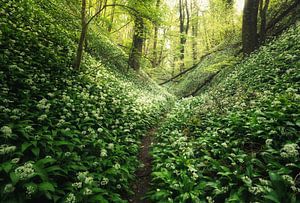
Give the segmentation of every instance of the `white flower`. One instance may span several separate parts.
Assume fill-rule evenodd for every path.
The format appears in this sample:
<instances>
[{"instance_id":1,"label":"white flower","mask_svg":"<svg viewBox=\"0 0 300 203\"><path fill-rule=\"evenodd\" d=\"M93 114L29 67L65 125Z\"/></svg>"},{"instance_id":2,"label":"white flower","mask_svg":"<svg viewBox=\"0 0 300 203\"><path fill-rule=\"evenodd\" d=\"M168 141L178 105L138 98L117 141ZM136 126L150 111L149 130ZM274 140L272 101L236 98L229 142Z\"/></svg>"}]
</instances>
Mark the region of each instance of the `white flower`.
<instances>
[{"instance_id":1,"label":"white flower","mask_svg":"<svg viewBox=\"0 0 300 203\"><path fill-rule=\"evenodd\" d=\"M118 170L119 168L120 170L120 166L121 167L119 163L116 163L114 166L114 168Z\"/></svg>"},{"instance_id":2,"label":"white flower","mask_svg":"<svg viewBox=\"0 0 300 203\"><path fill-rule=\"evenodd\" d=\"M103 149L101 149L100 157L101 156L102 157L106 157L107 155L107 150Z\"/></svg>"},{"instance_id":3,"label":"white flower","mask_svg":"<svg viewBox=\"0 0 300 203\"><path fill-rule=\"evenodd\" d=\"M273 141L272 139L267 139L265 142L265 143L268 147L271 146L271 145Z\"/></svg>"},{"instance_id":4,"label":"white flower","mask_svg":"<svg viewBox=\"0 0 300 203\"><path fill-rule=\"evenodd\" d=\"M93 183L93 177L89 176L90 177L86 177L84 181L85 184L90 185Z\"/></svg>"},{"instance_id":5,"label":"white flower","mask_svg":"<svg viewBox=\"0 0 300 203\"><path fill-rule=\"evenodd\" d=\"M20 158L15 158L11 160L11 163L16 164L20 161Z\"/></svg>"},{"instance_id":6,"label":"white flower","mask_svg":"<svg viewBox=\"0 0 300 203\"><path fill-rule=\"evenodd\" d=\"M0 129L3 134L4 134L5 138L10 138L12 135L12 129L8 126L4 126Z\"/></svg>"},{"instance_id":7,"label":"white flower","mask_svg":"<svg viewBox=\"0 0 300 203\"><path fill-rule=\"evenodd\" d=\"M68 194L68 195L65 200L65 203L75 203L76 202L76 198L74 194L72 193Z\"/></svg>"},{"instance_id":8,"label":"white flower","mask_svg":"<svg viewBox=\"0 0 300 203\"><path fill-rule=\"evenodd\" d=\"M39 122L40 121L42 121L46 119L48 117L46 116L48 115L44 114L38 117Z\"/></svg>"},{"instance_id":9,"label":"white flower","mask_svg":"<svg viewBox=\"0 0 300 203\"><path fill-rule=\"evenodd\" d=\"M73 187L77 189L83 188L82 187L82 182L75 182L77 183L73 183L72 186Z\"/></svg>"},{"instance_id":10,"label":"white flower","mask_svg":"<svg viewBox=\"0 0 300 203\"><path fill-rule=\"evenodd\" d=\"M6 193L10 193L14 191L15 189L15 188L12 184L8 184L6 185L5 186L3 192Z\"/></svg>"},{"instance_id":11,"label":"white flower","mask_svg":"<svg viewBox=\"0 0 300 203\"><path fill-rule=\"evenodd\" d=\"M112 143L108 144L108 149L111 149L111 151L114 147L114 145L115 144Z\"/></svg>"},{"instance_id":12,"label":"white flower","mask_svg":"<svg viewBox=\"0 0 300 203\"><path fill-rule=\"evenodd\" d=\"M11 146L4 144L5 145L0 145L0 155L10 154L14 152L16 150L16 146Z\"/></svg>"},{"instance_id":13,"label":"white flower","mask_svg":"<svg viewBox=\"0 0 300 203\"><path fill-rule=\"evenodd\" d=\"M281 157L286 158L291 158L299 156L299 151L298 153L299 146L297 144L293 143L291 144L285 144L283 148L281 150L281 154L280 152Z\"/></svg>"},{"instance_id":14,"label":"white flower","mask_svg":"<svg viewBox=\"0 0 300 203\"><path fill-rule=\"evenodd\" d=\"M208 202L209 203L214 203L214 201L212 197L208 196L206 198Z\"/></svg>"},{"instance_id":15,"label":"white flower","mask_svg":"<svg viewBox=\"0 0 300 203\"><path fill-rule=\"evenodd\" d=\"M101 182L100 181L101 186L102 184L103 186L108 184L109 180L108 178L103 178Z\"/></svg>"},{"instance_id":16,"label":"white flower","mask_svg":"<svg viewBox=\"0 0 300 203\"><path fill-rule=\"evenodd\" d=\"M15 170L16 175L21 179L19 180L25 180L30 178L35 175L35 171L33 167L33 164L29 162L26 162L24 165L17 168Z\"/></svg>"},{"instance_id":17,"label":"white flower","mask_svg":"<svg viewBox=\"0 0 300 203\"><path fill-rule=\"evenodd\" d=\"M26 186L26 194L28 197L32 197L30 196L35 193L36 189L37 188L31 185L27 185L29 186Z\"/></svg>"},{"instance_id":18,"label":"white flower","mask_svg":"<svg viewBox=\"0 0 300 203\"><path fill-rule=\"evenodd\" d=\"M87 195L85 196L90 195L92 194L92 190L88 188L84 188L83 193L83 195Z\"/></svg>"}]
</instances>

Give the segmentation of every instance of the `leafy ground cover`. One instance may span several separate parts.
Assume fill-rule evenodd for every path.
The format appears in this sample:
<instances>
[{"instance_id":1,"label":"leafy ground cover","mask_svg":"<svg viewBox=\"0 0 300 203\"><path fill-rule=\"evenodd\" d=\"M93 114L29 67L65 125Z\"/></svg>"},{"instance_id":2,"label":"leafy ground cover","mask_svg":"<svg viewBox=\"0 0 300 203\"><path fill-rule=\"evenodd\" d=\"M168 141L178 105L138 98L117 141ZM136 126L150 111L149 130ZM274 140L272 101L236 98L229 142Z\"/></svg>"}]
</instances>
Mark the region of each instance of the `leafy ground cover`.
<instances>
[{"instance_id":1,"label":"leafy ground cover","mask_svg":"<svg viewBox=\"0 0 300 203\"><path fill-rule=\"evenodd\" d=\"M139 147L140 139L146 130L156 123L161 113L165 111L166 104L172 100L171 96L165 92L143 75L138 75L128 72L125 76L118 71L115 64L104 61L99 62L86 53L82 71L78 72L69 68L74 54L75 46L74 40L76 35L64 26L64 22L57 21L36 1L1 1L0 6L1 17L0 22L0 57L1 61L0 86L0 202L125 202L120 195L131 192L130 184L134 178L133 174L139 164L136 158ZM122 53L111 43L103 43L108 47L102 47L102 52ZM118 60L124 65L125 61Z\"/></svg>"},{"instance_id":2,"label":"leafy ground cover","mask_svg":"<svg viewBox=\"0 0 300 203\"><path fill-rule=\"evenodd\" d=\"M153 158L153 189L149 196L154 202L290 202L300 202L300 160L299 151L300 141L299 134L300 126L299 67L300 45L299 41L300 29L299 25L264 47L234 67L228 67L221 72L206 91L197 97L185 99L177 103L167 118L156 137L156 143L152 150Z\"/></svg>"}]
</instances>

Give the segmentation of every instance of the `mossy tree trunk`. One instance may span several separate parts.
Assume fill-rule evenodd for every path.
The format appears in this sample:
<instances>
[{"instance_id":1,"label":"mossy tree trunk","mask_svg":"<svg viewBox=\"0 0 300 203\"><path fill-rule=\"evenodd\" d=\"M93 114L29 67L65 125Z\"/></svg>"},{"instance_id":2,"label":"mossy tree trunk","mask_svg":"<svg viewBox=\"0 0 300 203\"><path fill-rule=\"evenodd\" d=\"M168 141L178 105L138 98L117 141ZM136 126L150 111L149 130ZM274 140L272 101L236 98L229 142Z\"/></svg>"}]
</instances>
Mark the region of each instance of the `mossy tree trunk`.
<instances>
[{"instance_id":1,"label":"mossy tree trunk","mask_svg":"<svg viewBox=\"0 0 300 203\"><path fill-rule=\"evenodd\" d=\"M142 18L137 16L135 18L135 24L134 29L133 40L131 49L128 63L131 68L137 71L141 70L140 69L141 64L140 64L142 56L143 45L144 41L144 23Z\"/></svg>"},{"instance_id":2,"label":"mossy tree trunk","mask_svg":"<svg viewBox=\"0 0 300 203\"><path fill-rule=\"evenodd\" d=\"M77 49L76 56L73 63L73 68L77 70L81 69L80 68L82 58L83 54L84 45L88 28L87 20L86 15L86 0L82 0L81 17L81 32L79 42Z\"/></svg>"},{"instance_id":3,"label":"mossy tree trunk","mask_svg":"<svg viewBox=\"0 0 300 203\"><path fill-rule=\"evenodd\" d=\"M249 54L255 50L258 46L258 42L257 25L257 20L259 4L259 0L246 0L245 3L243 14L242 34L243 52L245 55Z\"/></svg>"}]
</instances>

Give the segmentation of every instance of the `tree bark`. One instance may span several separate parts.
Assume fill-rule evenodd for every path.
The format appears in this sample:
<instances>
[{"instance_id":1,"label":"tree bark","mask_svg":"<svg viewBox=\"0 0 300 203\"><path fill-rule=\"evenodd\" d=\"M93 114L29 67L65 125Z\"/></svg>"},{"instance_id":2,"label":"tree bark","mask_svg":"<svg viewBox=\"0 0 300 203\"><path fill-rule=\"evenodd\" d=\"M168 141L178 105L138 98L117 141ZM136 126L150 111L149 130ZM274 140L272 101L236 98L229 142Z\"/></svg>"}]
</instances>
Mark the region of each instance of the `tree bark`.
<instances>
[{"instance_id":1,"label":"tree bark","mask_svg":"<svg viewBox=\"0 0 300 203\"><path fill-rule=\"evenodd\" d=\"M143 19L137 16L135 18L135 24L134 29L133 40L131 49L128 63L130 67L137 71L141 70L140 69L140 62L142 55L143 46L144 40L144 26Z\"/></svg>"},{"instance_id":2,"label":"tree bark","mask_svg":"<svg viewBox=\"0 0 300 203\"><path fill-rule=\"evenodd\" d=\"M199 24L198 20L199 16L199 6L198 8L196 0L192 0L194 1L191 1L192 19L192 49L193 65L195 65L197 60L198 55L197 48L198 42L197 44L198 32L198 28Z\"/></svg>"},{"instance_id":3,"label":"tree bark","mask_svg":"<svg viewBox=\"0 0 300 203\"><path fill-rule=\"evenodd\" d=\"M242 36L243 49L243 53L246 55L249 54L255 50L258 46L258 42L257 25L257 18L258 14L259 0L246 0L245 3L243 14Z\"/></svg>"},{"instance_id":4,"label":"tree bark","mask_svg":"<svg viewBox=\"0 0 300 203\"><path fill-rule=\"evenodd\" d=\"M80 69L81 61L82 60L84 44L88 28L88 26L86 16L86 0L82 0L81 17L81 32L78 46L75 59L74 58L73 67L74 69L78 70Z\"/></svg>"},{"instance_id":5,"label":"tree bark","mask_svg":"<svg viewBox=\"0 0 300 203\"><path fill-rule=\"evenodd\" d=\"M186 38L188 33L190 20L190 16L188 7L187 2L187 0L185 0L185 2L182 1L184 0L179 0L179 4L180 24L180 71L183 71L184 69L185 63L184 65L185 51Z\"/></svg>"},{"instance_id":6,"label":"tree bark","mask_svg":"<svg viewBox=\"0 0 300 203\"><path fill-rule=\"evenodd\" d=\"M110 19L110 24L108 26L108 32L111 32L113 27L115 12L115 6L112 6L112 9ZM114 5L116 2L116 0L113 0L112 4Z\"/></svg>"},{"instance_id":7,"label":"tree bark","mask_svg":"<svg viewBox=\"0 0 300 203\"><path fill-rule=\"evenodd\" d=\"M260 32L259 37L260 35L260 44L263 44L265 42L266 36L266 26L267 18L266 20L267 12L270 0L260 0L260 20L261 18Z\"/></svg>"},{"instance_id":8,"label":"tree bark","mask_svg":"<svg viewBox=\"0 0 300 203\"><path fill-rule=\"evenodd\" d=\"M154 34L153 49L153 53L152 66L153 68L157 67L157 61L158 59L157 60L158 55L157 57L158 53L157 49L158 33L158 28L159 28L157 24L157 22L154 26ZM156 8L158 11L160 4L161 0L157 0L156 4Z\"/></svg>"}]
</instances>

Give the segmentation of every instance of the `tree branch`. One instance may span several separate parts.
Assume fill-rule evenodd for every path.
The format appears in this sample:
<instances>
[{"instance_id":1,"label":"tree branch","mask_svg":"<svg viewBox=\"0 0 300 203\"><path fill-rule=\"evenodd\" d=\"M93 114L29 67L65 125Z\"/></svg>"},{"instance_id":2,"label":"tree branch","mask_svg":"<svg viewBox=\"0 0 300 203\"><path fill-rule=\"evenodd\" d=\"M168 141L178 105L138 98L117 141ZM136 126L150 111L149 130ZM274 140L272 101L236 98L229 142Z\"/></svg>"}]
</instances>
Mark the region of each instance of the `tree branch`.
<instances>
[{"instance_id":1,"label":"tree branch","mask_svg":"<svg viewBox=\"0 0 300 203\"><path fill-rule=\"evenodd\" d=\"M134 12L137 14L141 13L140 12L133 8L129 6L120 4L108 4L110 5L106 5L100 9L88 20L87 24L88 26L90 22L101 13L104 9L108 7L112 7L116 6L125 8Z\"/></svg>"},{"instance_id":2,"label":"tree branch","mask_svg":"<svg viewBox=\"0 0 300 203\"><path fill-rule=\"evenodd\" d=\"M196 68L204 59L206 57L216 52L224 50L222 49L218 49L213 51L212 51L201 56L198 63L195 64L189 68L183 71L171 78L159 84L159 85L163 85L170 82L175 79L188 72Z\"/></svg>"}]
</instances>

